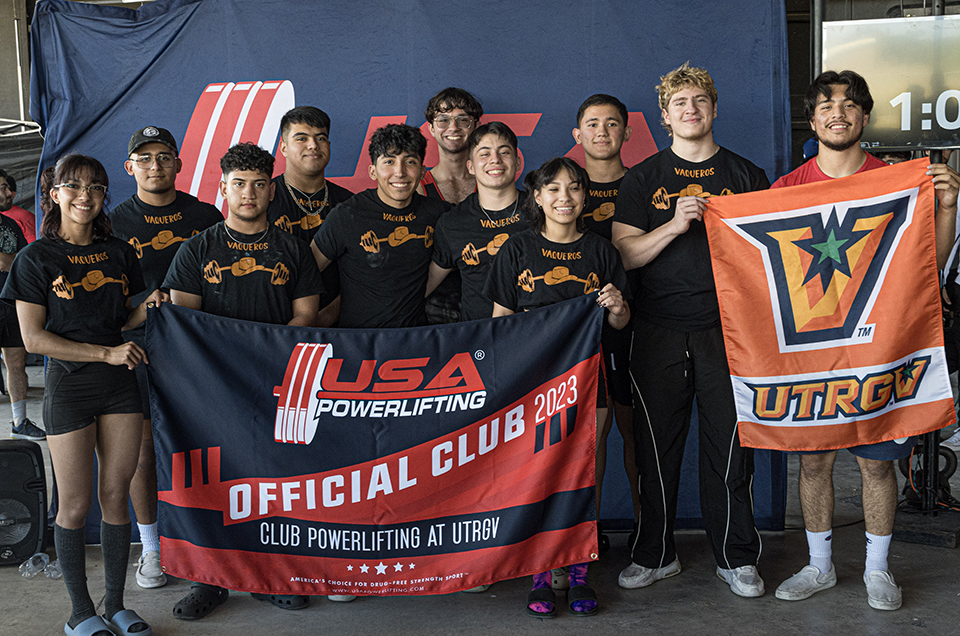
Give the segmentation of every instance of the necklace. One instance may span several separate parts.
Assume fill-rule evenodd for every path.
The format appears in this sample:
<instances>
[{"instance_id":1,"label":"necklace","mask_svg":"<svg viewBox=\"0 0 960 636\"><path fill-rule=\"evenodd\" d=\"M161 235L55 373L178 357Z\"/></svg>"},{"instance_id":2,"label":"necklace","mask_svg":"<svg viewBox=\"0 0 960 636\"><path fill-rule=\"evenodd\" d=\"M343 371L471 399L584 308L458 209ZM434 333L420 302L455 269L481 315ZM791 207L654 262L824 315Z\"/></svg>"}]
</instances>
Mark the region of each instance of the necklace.
<instances>
[{"instance_id":1,"label":"necklace","mask_svg":"<svg viewBox=\"0 0 960 636\"><path fill-rule=\"evenodd\" d=\"M490 215L483 206L479 203L479 195L477 200L478 206L486 217L491 223L495 223L494 222ZM508 216L510 216L516 211L519 201L519 194L514 203L513 207Z\"/></svg>"},{"instance_id":2,"label":"necklace","mask_svg":"<svg viewBox=\"0 0 960 636\"><path fill-rule=\"evenodd\" d=\"M225 222L223 226L225 231L229 237L239 244L254 244L259 242L263 239L270 228L269 224L262 234L258 238L253 241L242 241L236 238L230 231L229 227L228 227Z\"/></svg>"},{"instance_id":3,"label":"necklace","mask_svg":"<svg viewBox=\"0 0 960 636\"><path fill-rule=\"evenodd\" d=\"M316 216L322 209L328 205L329 188L324 185L324 197L318 210L312 210L312 196L309 196L297 189L311 204L310 209L304 207L300 202L298 198L293 192L294 188L284 179L284 183L292 199L299 209L309 216Z\"/></svg>"}]
</instances>

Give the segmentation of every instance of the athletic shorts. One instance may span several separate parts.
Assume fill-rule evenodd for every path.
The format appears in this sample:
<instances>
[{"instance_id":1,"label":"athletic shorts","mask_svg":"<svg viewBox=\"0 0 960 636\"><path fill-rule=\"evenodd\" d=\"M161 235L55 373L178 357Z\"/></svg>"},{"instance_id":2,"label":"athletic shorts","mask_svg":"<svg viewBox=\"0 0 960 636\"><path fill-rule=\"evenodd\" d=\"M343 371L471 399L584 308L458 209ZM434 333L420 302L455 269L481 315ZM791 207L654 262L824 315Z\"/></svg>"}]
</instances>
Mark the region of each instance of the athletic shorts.
<instances>
[{"instance_id":1,"label":"athletic shorts","mask_svg":"<svg viewBox=\"0 0 960 636\"><path fill-rule=\"evenodd\" d=\"M98 415L142 413L140 393L135 373L124 366L116 366L101 362L86 363L71 372L60 360L50 359L48 364L43 403L43 421L47 435L62 434L82 429L92 424Z\"/></svg>"},{"instance_id":2,"label":"athletic shorts","mask_svg":"<svg viewBox=\"0 0 960 636\"><path fill-rule=\"evenodd\" d=\"M918 436L913 436L906 439L902 444L892 440L876 443L851 447L846 449L857 457L871 460L884 461L896 461L909 456L918 440ZM822 454L833 451L802 451L797 454Z\"/></svg>"},{"instance_id":3,"label":"athletic shorts","mask_svg":"<svg viewBox=\"0 0 960 636\"><path fill-rule=\"evenodd\" d=\"M145 419L150 419L149 391L146 368L146 364L141 364L136 367L135 371L140 393L142 410ZM144 330L141 327L123 332L123 337L125 342L133 342L142 348L146 350Z\"/></svg>"},{"instance_id":4,"label":"athletic shorts","mask_svg":"<svg viewBox=\"0 0 960 636\"><path fill-rule=\"evenodd\" d=\"M24 344L21 335L17 312L11 307L6 307L0 322L0 347L7 348L23 348Z\"/></svg>"}]
</instances>

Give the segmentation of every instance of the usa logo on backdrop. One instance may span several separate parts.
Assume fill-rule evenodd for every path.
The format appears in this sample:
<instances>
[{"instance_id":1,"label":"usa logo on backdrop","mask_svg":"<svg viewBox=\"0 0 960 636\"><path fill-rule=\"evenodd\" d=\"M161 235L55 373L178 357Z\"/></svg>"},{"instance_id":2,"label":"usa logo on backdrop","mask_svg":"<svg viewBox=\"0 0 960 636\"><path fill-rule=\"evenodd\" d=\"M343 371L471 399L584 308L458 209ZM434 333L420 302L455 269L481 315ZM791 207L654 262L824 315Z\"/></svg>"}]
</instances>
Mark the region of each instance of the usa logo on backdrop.
<instances>
[{"instance_id":1,"label":"usa logo on backdrop","mask_svg":"<svg viewBox=\"0 0 960 636\"><path fill-rule=\"evenodd\" d=\"M221 175L219 161L228 148L239 142L252 142L276 154L274 177L285 171L285 158L279 151L280 124L283 114L296 106L296 93L293 83L288 80L217 82L206 86L198 98L185 133L179 155L183 165L178 186L201 200L215 204L226 217L226 208L219 191ZM356 193L373 186L366 167L370 164L367 149L370 138L376 129L391 123L407 123L407 115L372 116L365 134L354 174L349 176L330 176L331 181ZM633 134L621 151L625 165L635 165L658 150L643 115L632 111L629 116ZM519 138L533 136L543 113L499 113L483 115L481 123L496 121L506 123ZM424 164L430 168L438 162L438 149L425 121L420 128L429 143ZM583 163L582 146L575 145L565 154ZM520 163L518 175L525 169L522 148L518 152Z\"/></svg>"}]
</instances>

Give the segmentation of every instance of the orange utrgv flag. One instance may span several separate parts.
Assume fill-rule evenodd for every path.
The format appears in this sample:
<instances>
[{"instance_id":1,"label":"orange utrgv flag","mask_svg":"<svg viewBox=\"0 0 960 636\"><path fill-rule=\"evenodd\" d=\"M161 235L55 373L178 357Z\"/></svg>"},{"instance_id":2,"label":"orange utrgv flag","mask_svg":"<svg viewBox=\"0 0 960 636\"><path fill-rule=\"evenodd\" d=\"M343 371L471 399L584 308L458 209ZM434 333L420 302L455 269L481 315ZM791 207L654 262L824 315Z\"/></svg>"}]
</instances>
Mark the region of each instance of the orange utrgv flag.
<instances>
[{"instance_id":1,"label":"orange utrgv flag","mask_svg":"<svg viewBox=\"0 0 960 636\"><path fill-rule=\"evenodd\" d=\"M705 217L727 353L737 409L741 442L744 446L785 450L826 450L901 438L943 428L955 420L944 350L934 236L934 195L925 158L826 182L710 199Z\"/></svg>"}]
</instances>

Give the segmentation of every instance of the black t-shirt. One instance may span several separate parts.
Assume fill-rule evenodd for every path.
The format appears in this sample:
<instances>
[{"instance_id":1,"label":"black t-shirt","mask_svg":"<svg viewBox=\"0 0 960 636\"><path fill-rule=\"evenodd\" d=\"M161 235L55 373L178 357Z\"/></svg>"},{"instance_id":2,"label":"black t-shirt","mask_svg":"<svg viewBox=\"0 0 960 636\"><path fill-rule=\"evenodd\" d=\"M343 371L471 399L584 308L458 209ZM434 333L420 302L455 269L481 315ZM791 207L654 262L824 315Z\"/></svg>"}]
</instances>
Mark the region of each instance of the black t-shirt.
<instances>
[{"instance_id":1,"label":"black t-shirt","mask_svg":"<svg viewBox=\"0 0 960 636\"><path fill-rule=\"evenodd\" d=\"M322 290L319 272L308 245L301 240L270 225L265 233L249 235L230 230L222 222L189 239L177 253L164 282L165 288L202 296L201 310L215 315L273 324L286 324L293 318L293 300L319 294Z\"/></svg>"},{"instance_id":2,"label":"black t-shirt","mask_svg":"<svg viewBox=\"0 0 960 636\"><path fill-rule=\"evenodd\" d=\"M433 260L437 265L446 269L458 269L462 278L461 321L473 320L492 317L493 303L483 292L491 264L500 248L509 237L527 228L528 224L522 213L524 192L518 191L518 201L504 209L495 211L481 209L477 192L472 194L462 202L440 218L437 224Z\"/></svg>"},{"instance_id":3,"label":"black t-shirt","mask_svg":"<svg viewBox=\"0 0 960 636\"><path fill-rule=\"evenodd\" d=\"M616 204L619 188L623 177L613 182L607 183L589 182L587 208L582 215L586 227L596 234L610 241L612 237L612 224L615 220Z\"/></svg>"},{"instance_id":4,"label":"black t-shirt","mask_svg":"<svg viewBox=\"0 0 960 636\"><path fill-rule=\"evenodd\" d=\"M12 219L4 215L0 215L0 253L9 254L16 254L26 247L28 244L20 226ZM0 271L0 290L8 277L8 272L4 271ZM5 306L0 307L0 319L4 316L8 308Z\"/></svg>"},{"instance_id":5,"label":"black t-shirt","mask_svg":"<svg viewBox=\"0 0 960 636\"><path fill-rule=\"evenodd\" d=\"M112 210L109 215L114 235L132 245L137 253L146 285L144 292L134 297L133 304L138 306L155 290L161 287L171 262L183 242L224 219L217 207L200 201L191 195L178 191L174 202L166 206L157 207L145 203L135 194Z\"/></svg>"},{"instance_id":6,"label":"black t-shirt","mask_svg":"<svg viewBox=\"0 0 960 636\"><path fill-rule=\"evenodd\" d=\"M128 319L127 300L145 289L139 261L133 248L119 238L111 237L103 241L81 246L40 237L17 254L0 298L12 304L17 300L47 307L45 330L72 341L109 346L122 344L121 329Z\"/></svg>"},{"instance_id":7,"label":"black t-shirt","mask_svg":"<svg viewBox=\"0 0 960 636\"><path fill-rule=\"evenodd\" d=\"M616 221L650 232L670 221L674 216L677 198L688 195L711 196L736 194L769 188L769 182L764 172L749 161L721 147L712 158L696 164L679 157L668 147L628 171L622 180L616 205ZM719 325L720 317L705 225L694 220L686 233L678 236L664 248L660 254L630 278L638 314L656 324L680 331L700 331Z\"/></svg>"},{"instance_id":8,"label":"black t-shirt","mask_svg":"<svg viewBox=\"0 0 960 636\"><path fill-rule=\"evenodd\" d=\"M484 293L494 302L515 312L524 311L553 304L585 294L595 293L610 282L621 291L625 300L629 300L630 294L619 253L610 242L588 231L573 243L563 244L550 241L533 227L512 236L501 248L492 264Z\"/></svg>"},{"instance_id":9,"label":"black t-shirt","mask_svg":"<svg viewBox=\"0 0 960 636\"><path fill-rule=\"evenodd\" d=\"M411 204L402 210L390 207L380 200L375 188L356 195L333 210L314 237L314 243L325 257L340 264L341 301L339 326L357 328L408 327L426 324L424 308L426 281L434 243L434 230L439 217L447 208L445 203L414 194Z\"/></svg>"},{"instance_id":10,"label":"black t-shirt","mask_svg":"<svg viewBox=\"0 0 960 636\"><path fill-rule=\"evenodd\" d=\"M268 208L268 221L284 231L292 234L309 244L330 211L340 203L354 196L352 192L325 179L325 188L308 197L303 192L287 186L283 173L272 180L276 187L275 195ZM334 300L339 293L339 275L337 263L332 263L321 274L324 291L321 295L320 307L324 307Z\"/></svg>"},{"instance_id":11,"label":"black t-shirt","mask_svg":"<svg viewBox=\"0 0 960 636\"><path fill-rule=\"evenodd\" d=\"M282 174L272 180L276 187L274 199L270 202L267 213L269 222L284 231L294 235L309 244L330 211L340 203L352 197L353 193L325 179L325 188L307 198L306 194L294 188L289 188Z\"/></svg>"}]
</instances>

